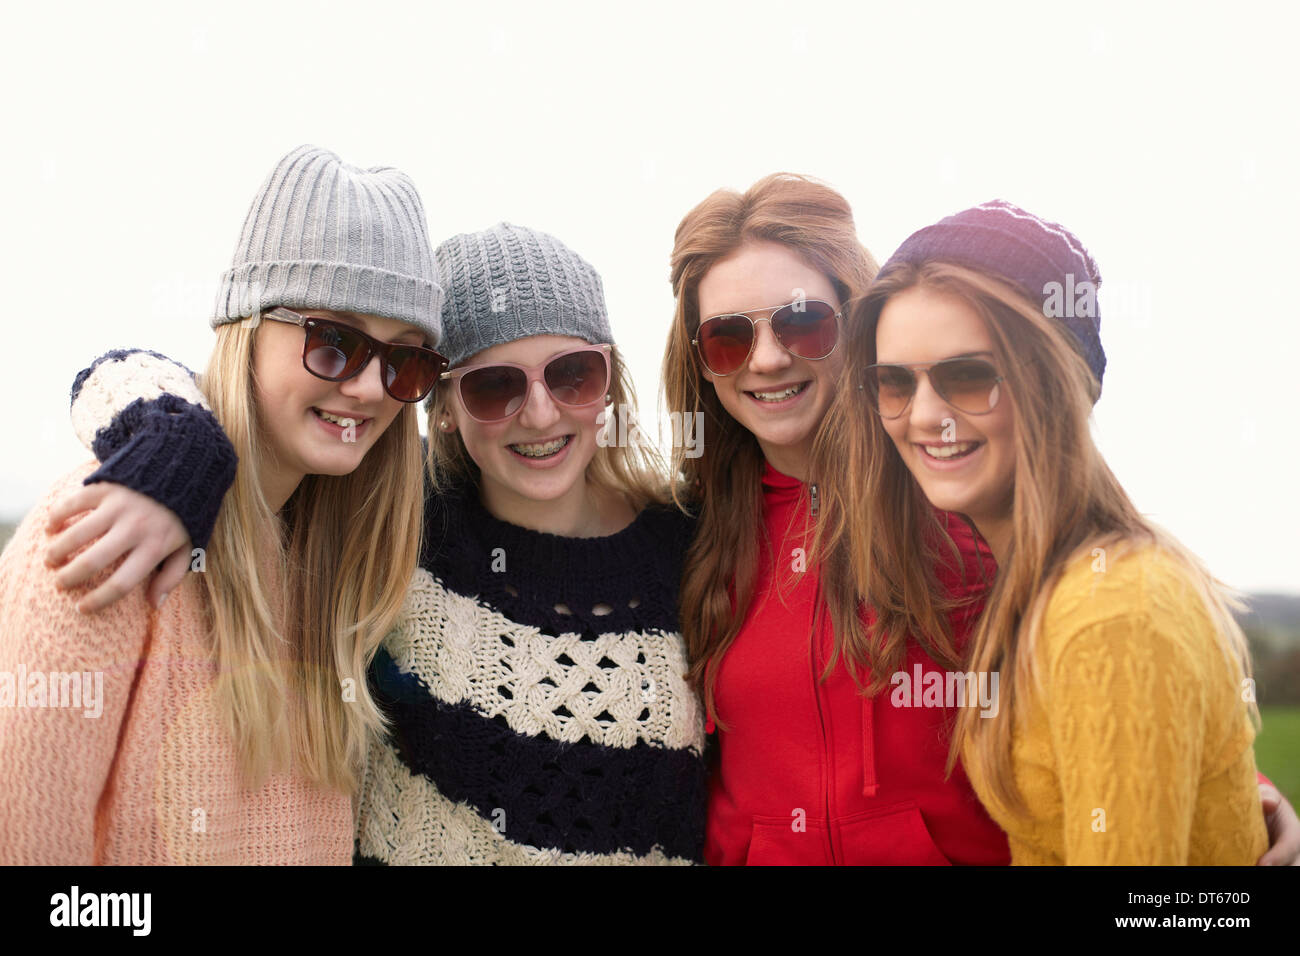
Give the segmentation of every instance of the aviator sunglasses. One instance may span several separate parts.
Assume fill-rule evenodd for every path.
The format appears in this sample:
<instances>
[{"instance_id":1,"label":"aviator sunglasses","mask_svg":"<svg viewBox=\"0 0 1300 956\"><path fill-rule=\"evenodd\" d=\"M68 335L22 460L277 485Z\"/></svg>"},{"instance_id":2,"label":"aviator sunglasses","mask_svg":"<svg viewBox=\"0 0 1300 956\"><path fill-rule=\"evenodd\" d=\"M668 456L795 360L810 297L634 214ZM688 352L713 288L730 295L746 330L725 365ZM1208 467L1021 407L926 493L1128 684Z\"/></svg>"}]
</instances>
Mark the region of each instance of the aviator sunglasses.
<instances>
[{"instance_id":1,"label":"aviator sunglasses","mask_svg":"<svg viewBox=\"0 0 1300 956\"><path fill-rule=\"evenodd\" d=\"M740 370L748 360L755 346L757 322L767 321L780 346L800 359L817 360L826 358L835 350L838 340L838 324L842 313L826 302L818 300L797 301L772 310L770 318L751 319L750 313L733 313L714 316L702 321L691 344L697 348L701 361L709 372L718 376L728 376ZM750 312L769 311L761 308Z\"/></svg>"},{"instance_id":2,"label":"aviator sunglasses","mask_svg":"<svg viewBox=\"0 0 1300 956\"><path fill-rule=\"evenodd\" d=\"M383 363L381 379L385 390L392 398L405 403L418 402L426 396L448 365L448 360L436 351L420 346L380 342L351 325L324 318L305 316L284 307L278 307L263 313L262 318L301 326L305 333L303 366L311 374L326 381L341 382L352 378L364 371L373 355L378 355Z\"/></svg>"},{"instance_id":3,"label":"aviator sunglasses","mask_svg":"<svg viewBox=\"0 0 1300 956\"><path fill-rule=\"evenodd\" d=\"M442 380L454 383L467 413L478 422L488 424L504 421L517 415L524 407L531 384L540 380L552 399L560 405L575 408L591 405L605 397L610 383L610 344L599 344L562 352L535 366L525 366L513 363L494 363L463 367L441 375Z\"/></svg>"},{"instance_id":4,"label":"aviator sunglasses","mask_svg":"<svg viewBox=\"0 0 1300 956\"><path fill-rule=\"evenodd\" d=\"M1000 395L999 384L1004 380L991 363L983 359L963 356L947 359L931 364L874 364L865 369L865 387L873 407L883 419L895 419L907 412L918 386L917 371L926 373L935 392L952 407L964 413L974 415L988 414L996 407Z\"/></svg>"}]
</instances>

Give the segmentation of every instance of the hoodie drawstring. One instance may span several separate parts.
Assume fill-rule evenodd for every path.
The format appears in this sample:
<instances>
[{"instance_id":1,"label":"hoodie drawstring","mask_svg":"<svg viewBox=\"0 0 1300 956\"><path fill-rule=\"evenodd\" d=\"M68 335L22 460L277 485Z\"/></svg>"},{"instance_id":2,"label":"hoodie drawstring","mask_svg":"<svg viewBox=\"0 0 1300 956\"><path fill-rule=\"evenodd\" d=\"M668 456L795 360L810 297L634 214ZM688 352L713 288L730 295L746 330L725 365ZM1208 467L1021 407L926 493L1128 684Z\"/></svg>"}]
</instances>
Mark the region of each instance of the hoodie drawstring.
<instances>
[{"instance_id":1,"label":"hoodie drawstring","mask_svg":"<svg viewBox=\"0 0 1300 956\"><path fill-rule=\"evenodd\" d=\"M877 793L878 787L874 751L874 724L873 715L875 697L865 695L862 699L863 795L869 797L874 797Z\"/></svg>"}]
</instances>

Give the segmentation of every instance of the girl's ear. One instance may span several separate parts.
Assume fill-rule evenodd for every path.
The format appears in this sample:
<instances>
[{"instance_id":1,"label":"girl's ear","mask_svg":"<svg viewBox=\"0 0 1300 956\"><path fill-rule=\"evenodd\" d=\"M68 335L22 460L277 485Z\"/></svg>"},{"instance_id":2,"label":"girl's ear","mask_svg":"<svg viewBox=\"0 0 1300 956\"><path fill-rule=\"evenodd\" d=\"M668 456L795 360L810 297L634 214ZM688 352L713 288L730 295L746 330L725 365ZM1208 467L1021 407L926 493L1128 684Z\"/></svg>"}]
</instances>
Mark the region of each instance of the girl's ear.
<instances>
[{"instance_id":1,"label":"girl's ear","mask_svg":"<svg viewBox=\"0 0 1300 956\"><path fill-rule=\"evenodd\" d=\"M443 383L439 383L435 386L435 390L426 401L429 429L447 433L455 431L457 427L449 395L444 391Z\"/></svg>"},{"instance_id":2,"label":"girl's ear","mask_svg":"<svg viewBox=\"0 0 1300 956\"><path fill-rule=\"evenodd\" d=\"M443 408L441 412L437 417L439 431L449 434L457 430L457 424L454 415L450 409Z\"/></svg>"},{"instance_id":3,"label":"girl's ear","mask_svg":"<svg viewBox=\"0 0 1300 956\"><path fill-rule=\"evenodd\" d=\"M438 403L435 417L438 429L443 432L449 434L456 431L458 426L454 403L448 400L448 396L442 394Z\"/></svg>"}]
</instances>

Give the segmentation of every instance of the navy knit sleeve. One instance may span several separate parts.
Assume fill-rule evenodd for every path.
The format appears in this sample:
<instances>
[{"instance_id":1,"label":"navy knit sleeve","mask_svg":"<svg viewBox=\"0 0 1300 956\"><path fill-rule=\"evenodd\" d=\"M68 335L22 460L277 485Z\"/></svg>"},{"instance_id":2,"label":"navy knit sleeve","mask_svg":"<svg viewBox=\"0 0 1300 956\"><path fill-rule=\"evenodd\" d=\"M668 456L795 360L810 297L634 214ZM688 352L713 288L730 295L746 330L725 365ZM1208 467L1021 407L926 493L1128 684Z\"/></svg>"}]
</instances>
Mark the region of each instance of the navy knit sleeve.
<instances>
[{"instance_id":1,"label":"navy knit sleeve","mask_svg":"<svg viewBox=\"0 0 1300 956\"><path fill-rule=\"evenodd\" d=\"M86 484L103 481L118 483L150 497L172 510L185 526L195 546L206 547L225 494L234 479L237 459L234 448L209 408L190 370L160 354L139 350L125 350L106 353L77 375L71 391L72 419L78 435L101 463L101 467L85 479Z\"/></svg>"}]
</instances>

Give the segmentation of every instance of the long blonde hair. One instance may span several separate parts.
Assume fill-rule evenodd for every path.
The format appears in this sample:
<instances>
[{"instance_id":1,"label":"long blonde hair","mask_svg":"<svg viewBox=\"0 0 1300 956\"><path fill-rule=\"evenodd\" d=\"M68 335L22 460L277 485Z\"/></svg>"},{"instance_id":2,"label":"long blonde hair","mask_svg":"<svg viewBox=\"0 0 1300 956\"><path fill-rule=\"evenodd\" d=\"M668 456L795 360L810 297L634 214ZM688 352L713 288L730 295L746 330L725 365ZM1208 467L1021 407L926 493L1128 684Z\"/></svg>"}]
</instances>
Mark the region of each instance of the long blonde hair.
<instances>
[{"instance_id":1,"label":"long blonde hair","mask_svg":"<svg viewBox=\"0 0 1300 956\"><path fill-rule=\"evenodd\" d=\"M629 371L616 347L610 350L611 375L609 415L622 407L628 408L626 441L598 447L586 471L587 480L597 489L621 498L637 513L650 504L667 504L669 496L662 457L638 426L636 415L636 395ZM477 486L480 475L458 432L448 432L438 427L439 422L447 417L453 384L441 381L428 400L428 449L426 465L432 488L435 492L442 492L459 485Z\"/></svg>"},{"instance_id":2,"label":"long blonde hair","mask_svg":"<svg viewBox=\"0 0 1300 956\"><path fill-rule=\"evenodd\" d=\"M874 635L886 643L877 652L886 679L903 648L889 643L910 630L945 667L999 674L999 719L981 720L974 708L960 708L950 748L948 772L960 757L990 783L994 799L1013 812L1024 807L1010 764L1015 721L1038 684L1034 650L1048 599L1064 568L1102 546L1110 557L1149 544L1169 555L1185 572L1217 632L1226 657L1250 672L1246 641L1230 610L1241 605L1188 549L1140 514L1092 441L1088 420L1100 386L1062 324L1048 317L1013 285L982 272L946 263L894 264L881 274L866 299L817 460L828 507L841 515L822 532L823 576L838 619L846 618L865 594L878 611ZM1013 398L1015 470L1011 540L961 664L948 634L945 612L953 606L935 582L932 569L956 550L857 384L875 358L875 324L888 298L914 286L956 296L975 310L989 330L996 366ZM830 467L835 444L849 453Z\"/></svg>"},{"instance_id":3,"label":"long blonde hair","mask_svg":"<svg viewBox=\"0 0 1300 956\"><path fill-rule=\"evenodd\" d=\"M257 477L269 456L258 414L253 366L256 328L242 322L217 328L217 343L200 385L240 458L234 483L223 504L213 531L203 576L214 659L220 670L217 702L236 744L247 783L256 787L271 773L294 768L319 785L347 792L355 791L369 736L382 730L384 719L369 693L365 669L403 604L419 553L423 497L416 407L404 406L355 471L345 476L306 476L278 515L271 511Z\"/></svg>"},{"instance_id":4,"label":"long blonde hair","mask_svg":"<svg viewBox=\"0 0 1300 956\"><path fill-rule=\"evenodd\" d=\"M674 500L685 510L699 512L698 532L687 554L681 592L681 622L691 661L689 679L702 695L709 715L721 726L713 701L718 666L740 629L754 595L760 538L763 533L761 481L764 457L755 436L726 412L712 386L704 380L692 341L700 323L698 286L710 268L751 241L770 241L784 245L830 280L843 307L864 293L878 270L874 259L858 240L851 209L845 198L826 184L805 176L779 172L765 177L743 193L718 189L688 213L677 228L671 262L671 281L677 305L663 363L664 396L669 411L680 416L703 414L703 441L698 458L687 457L687 448L673 448Z\"/></svg>"}]
</instances>

